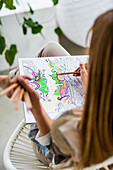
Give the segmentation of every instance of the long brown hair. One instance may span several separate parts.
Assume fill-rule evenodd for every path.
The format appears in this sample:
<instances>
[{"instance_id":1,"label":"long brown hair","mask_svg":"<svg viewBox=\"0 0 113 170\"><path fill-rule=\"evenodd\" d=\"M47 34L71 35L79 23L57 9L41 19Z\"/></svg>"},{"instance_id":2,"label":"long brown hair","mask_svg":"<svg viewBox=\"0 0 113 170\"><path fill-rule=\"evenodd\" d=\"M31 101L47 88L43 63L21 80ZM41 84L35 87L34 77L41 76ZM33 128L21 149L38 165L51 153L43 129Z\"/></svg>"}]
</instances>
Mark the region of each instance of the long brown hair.
<instances>
[{"instance_id":1,"label":"long brown hair","mask_svg":"<svg viewBox=\"0 0 113 170\"><path fill-rule=\"evenodd\" d=\"M110 10L97 18L92 28L92 35L89 53L90 58L89 59L89 64L88 83L85 103L84 108L83 116L81 124L81 147L82 163L83 167L86 167L100 162L104 160L113 154L113 10Z\"/></svg>"}]
</instances>

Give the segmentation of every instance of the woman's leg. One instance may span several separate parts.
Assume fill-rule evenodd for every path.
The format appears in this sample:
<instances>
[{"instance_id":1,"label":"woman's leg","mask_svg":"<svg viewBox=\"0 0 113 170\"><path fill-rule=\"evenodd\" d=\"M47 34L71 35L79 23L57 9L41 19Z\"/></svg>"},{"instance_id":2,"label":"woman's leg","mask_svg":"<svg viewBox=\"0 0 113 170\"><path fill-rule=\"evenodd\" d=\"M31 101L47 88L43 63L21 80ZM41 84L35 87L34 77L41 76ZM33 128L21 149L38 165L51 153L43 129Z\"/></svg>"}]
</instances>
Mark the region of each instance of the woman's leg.
<instances>
[{"instance_id":1,"label":"woman's leg","mask_svg":"<svg viewBox=\"0 0 113 170\"><path fill-rule=\"evenodd\" d=\"M54 57L61 56L70 56L70 55L59 43L51 41L52 42L47 43L45 46L39 53L36 57L49 57L56 56Z\"/></svg>"},{"instance_id":2,"label":"woman's leg","mask_svg":"<svg viewBox=\"0 0 113 170\"><path fill-rule=\"evenodd\" d=\"M41 149L40 144L37 143L37 144L32 141L31 140L32 147L34 152L37 157L38 160L46 166L49 166L49 163L53 161L51 159L51 161L47 158L46 157L43 150Z\"/></svg>"}]
</instances>

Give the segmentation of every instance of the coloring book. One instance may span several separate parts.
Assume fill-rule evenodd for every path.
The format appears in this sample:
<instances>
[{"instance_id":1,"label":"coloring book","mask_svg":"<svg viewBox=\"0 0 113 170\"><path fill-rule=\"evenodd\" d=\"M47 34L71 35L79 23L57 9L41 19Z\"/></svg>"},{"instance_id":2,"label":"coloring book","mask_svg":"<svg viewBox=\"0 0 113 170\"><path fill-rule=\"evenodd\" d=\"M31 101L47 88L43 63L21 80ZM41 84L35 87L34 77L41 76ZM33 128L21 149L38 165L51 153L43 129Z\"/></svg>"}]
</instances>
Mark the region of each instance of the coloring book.
<instances>
[{"instance_id":1,"label":"coloring book","mask_svg":"<svg viewBox=\"0 0 113 170\"><path fill-rule=\"evenodd\" d=\"M87 54L82 56L78 56L54 57L34 58L23 58L19 59L19 63L20 75L27 75L33 79L31 80L30 81L30 86L34 88L39 94L40 98L40 100L44 108L47 112L51 118L55 119L57 118L66 110L72 109L74 107L79 106L84 104L84 93L82 85L80 76L75 77L71 74L63 75L59 75L56 73L61 73L75 71L79 66L80 62L88 62L88 58ZM27 111L25 103L24 102L24 107L26 123L35 123L35 120L31 112L32 111Z\"/></svg>"}]
</instances>

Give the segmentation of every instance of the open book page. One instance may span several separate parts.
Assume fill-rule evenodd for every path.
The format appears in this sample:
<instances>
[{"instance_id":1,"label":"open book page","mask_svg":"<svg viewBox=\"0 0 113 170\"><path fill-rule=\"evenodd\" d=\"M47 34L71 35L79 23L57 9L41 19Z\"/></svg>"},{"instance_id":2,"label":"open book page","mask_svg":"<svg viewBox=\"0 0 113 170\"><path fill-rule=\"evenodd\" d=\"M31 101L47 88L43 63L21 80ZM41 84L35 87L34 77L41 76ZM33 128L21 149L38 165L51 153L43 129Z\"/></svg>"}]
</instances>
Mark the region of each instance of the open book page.
<instances>
[{"instance_id":1,"label":"open book page","mask_svg":"<svg viewBox=\"0 0 113 170\"><path fill-rule=\"evenodd\" d=\"M58 75L57 73L71 72L75 70L79 67L80 62L87 62L88 60L88 56L84 55L86 56L76 56L56 57L36 58L25 58L19 59L19 63L20 73L22 75L27 75L33 79L30 81L30 85L38 92L40 96L40 100L44 108L50 116L54 119L55 119L61 115L63 111L68 110L74 107L81 105L83 105L84 101L84 94L82 85L80 77L75 77L71 74L65 75ZM26 123L34 123L35 121L33 116L32 115L31 111L27 112L27 110L25 104L24 105Z\"/></svg>"}]
</instances>

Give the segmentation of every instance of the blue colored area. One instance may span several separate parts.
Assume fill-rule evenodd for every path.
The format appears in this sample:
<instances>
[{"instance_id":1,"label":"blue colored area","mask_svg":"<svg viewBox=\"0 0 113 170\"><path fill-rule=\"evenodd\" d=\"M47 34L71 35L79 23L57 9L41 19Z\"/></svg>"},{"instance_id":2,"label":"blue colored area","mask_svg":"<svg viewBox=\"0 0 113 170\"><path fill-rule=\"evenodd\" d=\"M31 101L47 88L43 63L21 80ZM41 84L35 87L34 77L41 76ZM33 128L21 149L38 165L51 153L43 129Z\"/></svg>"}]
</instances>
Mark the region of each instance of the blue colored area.
<instances>
[{"instance_id":1,"label":"blue colored area","mask_svg":"<svg viewBox=\"0 0 113 170\"><path fill-rule=\"evenodd\" d=\"M44 151L45 155L48 151L48 148L45 146L41 146L43 145L39 144L40 148Z\"/></svg>"}]
</instances>

